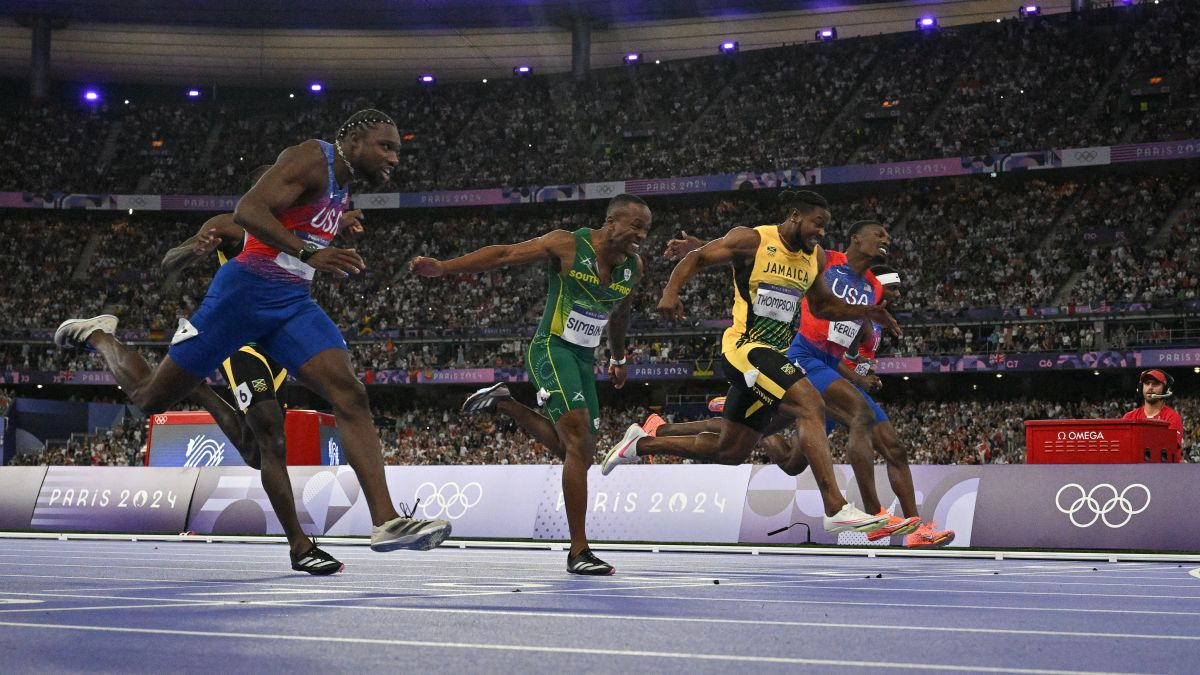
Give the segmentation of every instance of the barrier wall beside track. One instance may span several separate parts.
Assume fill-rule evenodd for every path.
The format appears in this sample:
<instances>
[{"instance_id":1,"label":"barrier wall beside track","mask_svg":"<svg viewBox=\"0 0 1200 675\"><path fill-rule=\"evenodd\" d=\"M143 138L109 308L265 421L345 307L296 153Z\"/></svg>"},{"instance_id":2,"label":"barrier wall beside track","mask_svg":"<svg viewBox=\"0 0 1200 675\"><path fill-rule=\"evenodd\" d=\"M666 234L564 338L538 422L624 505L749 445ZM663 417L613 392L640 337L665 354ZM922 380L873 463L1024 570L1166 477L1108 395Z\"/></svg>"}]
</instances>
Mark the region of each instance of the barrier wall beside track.
<instances>
[{"instance_id":1,"label":"barrier wall beside track","mask_svg":"<svg viewBox=\"0 0 1200 675\"><path fill-rule=\"evenodd\" d=\"M921 514L958 533L953 546L1155 551L1200 551L1200 529L1185 524L1195 505L1194 487L1200 479L1200 465L1018 465L1008 466L916 465L912 469ZM604 478L594 466L589 475L589 536L598 541L693 542L723 544L799 544L811 538L814 543L868 545L865 535L854 533L826 534L821 527L822 503L810 472L792 478L773 466L640 465L624 467ZM282 532L256 472L248 468L4 467L0 469L0 529L11 531L236 534L278 534ZM436 466L386 467L386 477L393 498L415 506L418 516L451 520L456 538L562 540L567 534L559 465L522 466ZM302 527L312 535L369 536L370 518L359 485L349 466L290 468ZM899 511L883 466L876 466L876 480L883 505ZM849 501L859 501L850 466L836 465L837 479ZM798 523L775 537L767 532Z\"/></svg>"}]
</instances>

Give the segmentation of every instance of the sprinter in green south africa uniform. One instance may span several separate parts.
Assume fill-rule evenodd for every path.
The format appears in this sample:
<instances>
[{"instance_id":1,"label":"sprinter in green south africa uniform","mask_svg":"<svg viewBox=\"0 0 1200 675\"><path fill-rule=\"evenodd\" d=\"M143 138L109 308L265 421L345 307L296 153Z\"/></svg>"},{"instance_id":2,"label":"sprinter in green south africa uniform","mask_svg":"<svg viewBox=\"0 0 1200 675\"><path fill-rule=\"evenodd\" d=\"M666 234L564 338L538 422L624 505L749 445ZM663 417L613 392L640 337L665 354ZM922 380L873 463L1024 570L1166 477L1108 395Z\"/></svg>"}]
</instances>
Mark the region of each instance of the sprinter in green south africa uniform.
<instances>
[{"instance_id":1,"label":"sprinter in green south africa uniform","mask_svg":"<svg viewBox=\"0 0 1200 675\"><path fill-rule=\"evenodd\" d=\"M591 553L586 535L587 471L594 461L600 414L594 373L595 351L606 328L612 357L607 368L616 389L625 383L625 337L629 322L633 288L643 275L643 263L637 252L651 229L651 210L641 198L623 193L610 200L601 229L557 230L518 244L489 246L448 261L416 256L410 263L410 271L428 277L481 272L507 266L545 261L548 281L548 296L542 319L526 353L526 367L545 415L514 400L504 381L474 392L463 405L463 412L500 412L513 418L523 430L563 460L562 486L571 540L567 569L571 574L608 575L616 570Z\"/></svg>"}]
</instances>

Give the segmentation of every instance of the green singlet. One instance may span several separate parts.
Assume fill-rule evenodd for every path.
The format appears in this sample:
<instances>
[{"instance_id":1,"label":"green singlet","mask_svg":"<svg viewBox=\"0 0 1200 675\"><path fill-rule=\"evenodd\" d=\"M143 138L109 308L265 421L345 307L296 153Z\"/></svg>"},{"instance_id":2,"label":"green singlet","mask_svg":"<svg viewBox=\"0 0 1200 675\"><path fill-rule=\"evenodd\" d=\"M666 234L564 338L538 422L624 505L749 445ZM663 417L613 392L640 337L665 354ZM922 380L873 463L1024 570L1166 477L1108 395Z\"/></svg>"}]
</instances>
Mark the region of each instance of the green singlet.
<instances>
[{"instance_id":1,"label":"green singlet","mask_svg":"<svg viewBox=\"0 0 1200 675\"><path fill-rule=\"evenodd\" d=\"M631 256L613 268L610 285L603 285L597 273L597 255L590 240L595 229L582 228L571 233L575 238L575 256L572 266L564 273L560 271L558 259L552 259L547 266L548 296L542 318L527 351L526 368L537 391L538 402L554 422L571 410L587 407L592 433L598 432L600 414L596 390L594 348L598 346L611 312L628 296L637 280L637 256Z\"/></svg>"}]
</instances>

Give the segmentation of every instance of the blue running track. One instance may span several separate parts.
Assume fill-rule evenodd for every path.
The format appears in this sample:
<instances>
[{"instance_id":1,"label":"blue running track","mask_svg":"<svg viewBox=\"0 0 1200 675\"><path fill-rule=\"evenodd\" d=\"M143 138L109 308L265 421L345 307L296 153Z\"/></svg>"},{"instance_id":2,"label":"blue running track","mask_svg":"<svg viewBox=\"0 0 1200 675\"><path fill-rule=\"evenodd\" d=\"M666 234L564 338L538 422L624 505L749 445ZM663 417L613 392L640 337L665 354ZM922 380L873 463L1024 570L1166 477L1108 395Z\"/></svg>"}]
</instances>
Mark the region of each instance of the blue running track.
<instances>
[{"instance_id":1,"label":"blue running track","mask_svg":"<svg viewBox=\"0 0 1200 675\"><path fill-rule=\"evenodd\" d=\"M325 546L348 566L340 575L318 578L290 571L283 544L0 539L0 669L6 672L512 672L535 673L733 672L851 672L911 669L920 671L1193 673L1200 669L1200 573L1196 563L1039 561L600 551L619 570L612 578L582 578L565 574L565 553L540 550L443 548L428 552L371 553L365 546Z\"/></svg>"}]
</instances>

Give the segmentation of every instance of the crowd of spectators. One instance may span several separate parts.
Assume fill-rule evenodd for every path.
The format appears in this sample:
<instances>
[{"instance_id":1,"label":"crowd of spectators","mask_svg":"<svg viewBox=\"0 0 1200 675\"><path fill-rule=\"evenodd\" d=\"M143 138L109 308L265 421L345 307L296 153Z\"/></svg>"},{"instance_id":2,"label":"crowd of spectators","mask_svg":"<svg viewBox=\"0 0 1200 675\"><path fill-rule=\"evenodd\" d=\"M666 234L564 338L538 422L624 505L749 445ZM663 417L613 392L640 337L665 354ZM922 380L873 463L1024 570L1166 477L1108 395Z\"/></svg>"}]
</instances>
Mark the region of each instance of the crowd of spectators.
<instances>
[{"instance_id":1,"label":"crowd of spectators","mask_svg":"<svg viewBox=\"0 0 1200 675\"><path fill-rule=\"evenodd\" d=\"M845 248L845 228L856 219L877 218L890 226L893 240L888 262L902 271L902 298L891 306L909 329L903 340L888 342L890 352L904 354L1086 349L1124 342L1111 321L1104 335L1092 328L1087 312L1135 303L1163 309L1195 299L1200 280L1200 242L1195 237L1200 189L1188 173L1157 176L1099 175L1067 181L994 181L984 177L941 180L915 190L892 190L869 196L835 197L825 245L832 250ZM409 275L406 263L416 254L446 259L490 244L523 241L553 229L600 226L602 201L489 209L368 212L366 237L355 243L369 264L365 273L348 278L321 277L314 284L315 297L354 344L359 362L389 369L521 364L523 346L544 309L545 266L533 265L437 279ZM0 219L0 248L13 272L0 279L0 310L6 318L0 337L27 341L26 346L0 348L2 363L48 370L85 370L95 357L48 350L50 334L62 319L77 315L116 314L135 339L166 342L180 317L190 316L202 300L217 263L215 258L168 279L159 266L163 253L195 232L204 216L85 214L8 211ZM768 194L746 193L699 202L655 202L655 225L643 249L645 276L634 290L632 340L666 332L718 334L728 320L732 291L724 268L706 270L682 291L687 320L670 324L659 319L654 309L674 264L661 256L667 241L685 231L707 241L735 226L778 222L780 213ZM988 307L1025 322L999 329L971 313ZM1038 325L1038 308L1052 308L1060 316L1076 315L1073 324ZM673 338L674 354L693 341ZM704 356L706 347L695 343L686 353Z\"/></svg>"},{"instance_id":2,"label":"crowd of spectators","mask_svg":"<svg viewBox=\"0 0 1200 675\"><path fill-rule=\"evenodd\" d=\"M1133 407L1128 397L1087 401L1060 401L1051 399L927 401L909 401L887 405L888 414L906 446L912 464L1004 464L1024 462L1024 419L1114 419ZM418 408L401 411L375 410L375 423L380 432L386 464L406 465L445 464L546 464L560 461L544 446L527 436L508 418L498 415L461 415L455 410L443 408ZM54 444L41 454L17 455L17 464L140 465L144 460L144 424L129 419L110 431L74 438L64 445ZM597 447L602 452L617 442L630 424L644 420L648 411L638 407L603 409ZM1185 418L1184 460L1200 462L1200 397L1176 398L1169 403ZM846 429L839 427L832 436L831 449L835 462L846 463ZM752 461L759 464L770 463L762 451L757 449ZM688 421L686 417L666 411L670 421ZM657 457L650 461L673 462L673 458Z\"/></svg>"},{"instance_id":3,"label":"crowd of spectators","mask_svg":"<svg viewBox=\"0 0 1200 675\"><path fill-rule=\"evenodd\" d=\"M231 194L243 189L244 175L302 138L327 137L357 108L376 107L394 116L404 139L399 166L386 190L419 190L534 185L796 168L1084 146L1123 141L1194 137L1198 129L1200 49L1192 38L1200 21L1195 2L1175 0L1158 4L947 28L940 31L886 35L596 71L582 82L565 75L442 84L385 91L325 92L319 96L267 90L223 90L220 99L140 100L51 105L37 109L13 101L0 114L0 125L9 130L0 162L0 190ZM1132 85L1152 76L1166 77L1171 92L1146 102L1129 93ZM69 148L68 152L26 152L26 147Z\"/></svg>"},{"instance_id":4,"label":"crowd of spectators","mask_svg":"<svg viewBox=\"0 0 1200 675\"><path fill-rule=\"evenodd\" d=\"M66 442L48 442L43 450L37 453L19 453L14 455L11 465L96 466L142 466L145 462L145 449L146 435L144 422L127 416L119 424L110 429L88 434L75 434Z\"/></svg>"}]
</instances>

